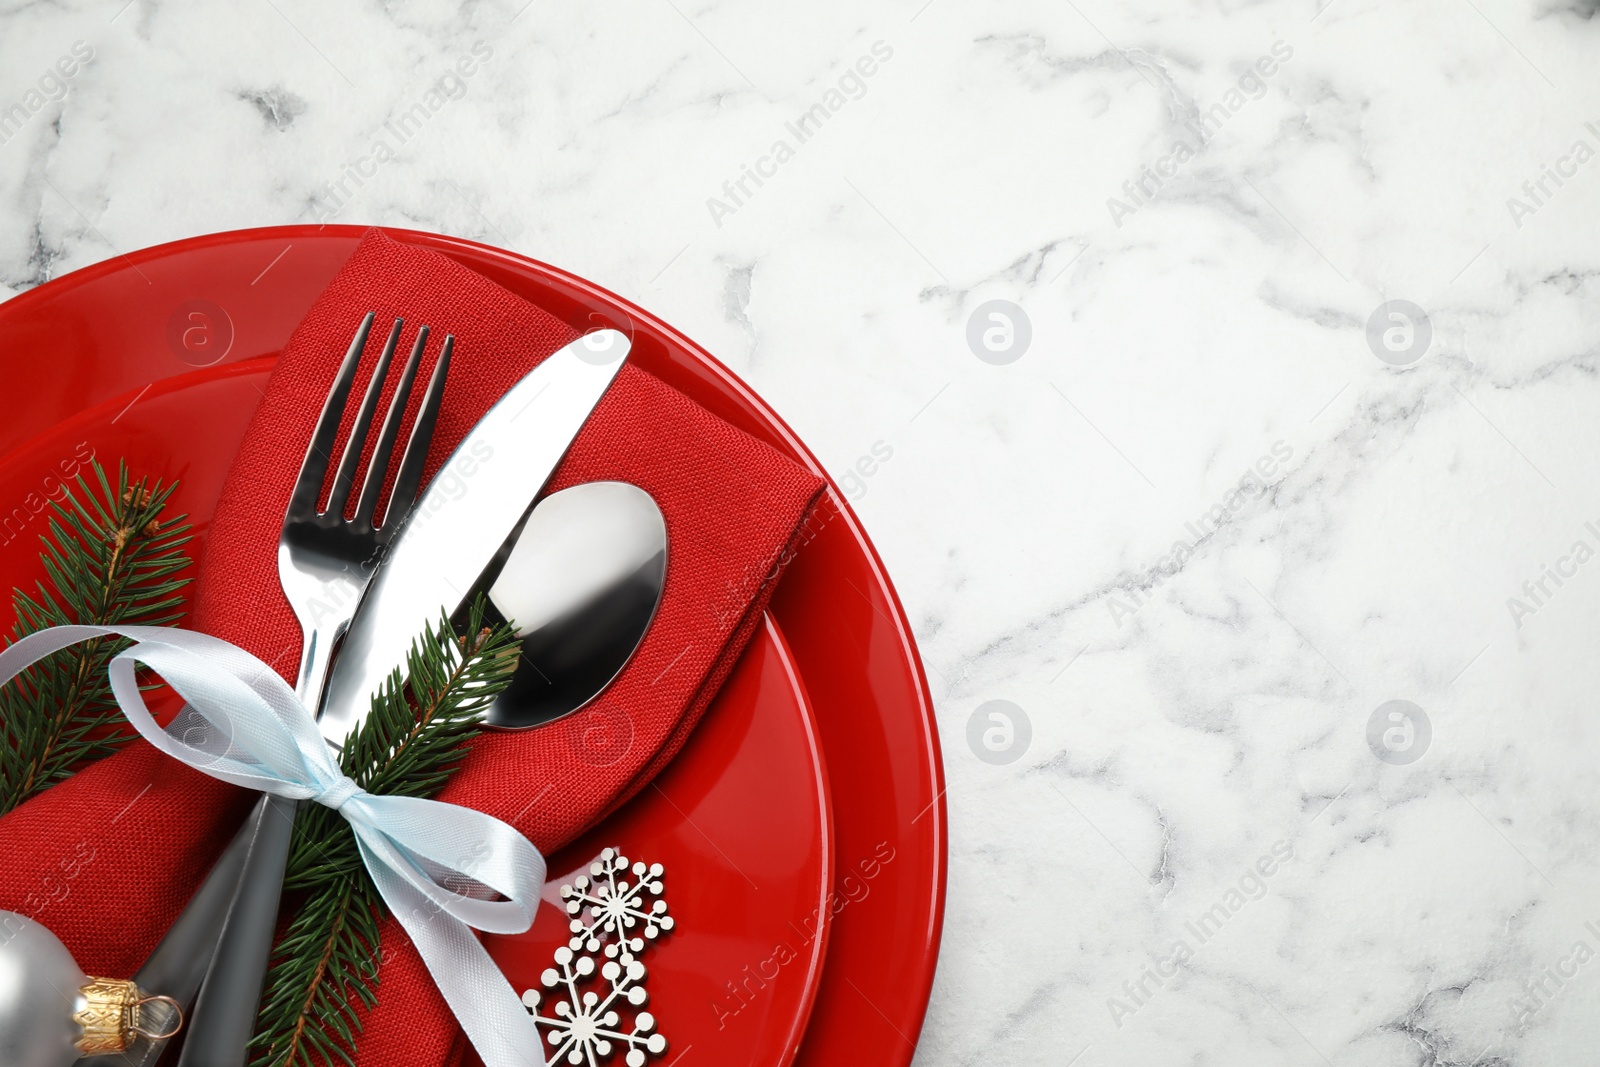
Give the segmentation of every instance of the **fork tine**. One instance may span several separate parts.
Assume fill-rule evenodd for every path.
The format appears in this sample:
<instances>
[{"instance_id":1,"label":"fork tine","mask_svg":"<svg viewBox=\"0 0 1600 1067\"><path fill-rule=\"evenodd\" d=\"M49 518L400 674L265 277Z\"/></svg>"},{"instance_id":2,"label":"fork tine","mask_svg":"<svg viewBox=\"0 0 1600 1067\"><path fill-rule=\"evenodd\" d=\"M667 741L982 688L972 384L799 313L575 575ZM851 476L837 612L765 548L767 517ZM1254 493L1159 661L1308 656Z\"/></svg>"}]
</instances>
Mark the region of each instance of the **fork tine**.
<instances>
[{"instance_id":1,"label":"fork tine","mask_svg":"<svg viewBox=\"0 0 1600 1067\"><path fill-rule=\"evenodd\" d=\"M421 358L429 336L429 327L425 325L419 329L410 355L400 374L367 470L353 520L358 525L370 528L386 478L392 466L390 459L416 378Z\"/></svg>"},{"instance_id":2,"label":"fork tine","mask_svg":"<svg viewBox=\"0 0 1600 1067\"><path fill-rule=\"evenodd\" d=\"M437 420L453 348L453 335L447 335L429 381L402 458L384 520L384 530L393 531L408 516L416 502L422 474Z\"/></svg>"},{"instance_id":3,"label":"fork tine","mask_svg":"<svg viewBox=\"0 0 1600 1067\"><path fill-rule=\"evenodd\" d=\"M368 312L361 321L331 386L310 442L292 493L287 513L288 518L293 519L315 514L337 434L353 383L357 368L375 318L375 312Z\"/></svg>"},{"instance_id":4,"label":"fork tine","mask_svg":"<svg viewBox=\"0 0 1600 1067\"><path fill-rule=\"evenodd\" d=\"M403 325L403 320L397 317L373 371L351 429L335 477L325 513L341 517L348 503L350 491L372 423L376 408Z\"/></svg>"}]
</instances>

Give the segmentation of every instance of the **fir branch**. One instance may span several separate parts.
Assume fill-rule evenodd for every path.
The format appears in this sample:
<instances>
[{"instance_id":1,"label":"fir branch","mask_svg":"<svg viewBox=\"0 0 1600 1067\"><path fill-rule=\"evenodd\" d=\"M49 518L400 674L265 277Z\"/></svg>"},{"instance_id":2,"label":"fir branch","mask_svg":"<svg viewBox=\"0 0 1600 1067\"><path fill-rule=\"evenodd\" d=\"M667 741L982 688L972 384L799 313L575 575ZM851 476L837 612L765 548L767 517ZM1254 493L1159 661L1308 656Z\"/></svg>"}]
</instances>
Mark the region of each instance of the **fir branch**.
<instances>
[{"instance_id":1,"label":"fir branch","mask_svg":"<svg viewBox=\"0 0 1600 1067\"><path fill-rule=\"evenodd\" d=\"M69 487L53 508L41 558L46 575L33 596L15 591L12 642L49 627L72 624L161 626L175 624L183 615L184 601L180 591L189 581L176 576L191 564L184 550L191 530L183 515L163 521L162 512L176 486L131 479L126 464L120 464L115 488L98 462L92 462L95 486L79 474L76 494ZM0 688L0 815L68 776L86 762L109 755L128 739L107 679L107 664L129 643L121 639L96 639L53 653Z\"/></svg>"},{"instance_id":2,"label":"fir branch","mask_svg":"<svg viewBox=\"0 0 1600 1067\"><path fill-rule=\"evenodd\" d=\"M302 895L302 902L276 947L253 1043L255 1067L308 1067L339 1062L351 1066L360 1012L377 1002L379 923L386 910L363 864L347 821L334 810L314 805L299 812L284 890ZM346 739L340 755L341 770L368 791L376 794L435 797L459 765L465 742L478 735L481 714L512 679L520 644L508 625L493 629L484 626L485 603L480 596L468 611L467 638L455 638L447 618L415 640L407 657L405 685L397 669L374 697L369 715Z\"/></svg>"}]
</instances>

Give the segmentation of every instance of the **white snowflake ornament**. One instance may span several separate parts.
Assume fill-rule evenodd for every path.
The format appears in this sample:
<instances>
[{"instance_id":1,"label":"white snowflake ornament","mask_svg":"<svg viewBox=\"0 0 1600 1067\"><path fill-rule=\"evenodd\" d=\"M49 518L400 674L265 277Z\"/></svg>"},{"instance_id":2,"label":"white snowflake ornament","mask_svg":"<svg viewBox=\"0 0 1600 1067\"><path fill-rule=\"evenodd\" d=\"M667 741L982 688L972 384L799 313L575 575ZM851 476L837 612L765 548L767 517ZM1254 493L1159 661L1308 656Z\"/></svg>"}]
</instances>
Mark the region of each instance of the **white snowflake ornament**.
<instances>
[{"instance_id":1,"label":"white snowflake ornament","mask_svg":"<svg viewBox=\"0 0 1600 1067\"><path fill-rule=\"evenodd\" d=\"M666 1038L655 1030L655 1016L639 1009L647 1003L646 969L636 956L674 925L661 894L663 867L634 862L631 871L635 880L629 884L629 859L610 847L590 867L590 874L560 888L574 937L554 954L555 965L541 973L541 985L558 993L552 996L551 1016L539 1012L545 995L537 990L527 990L521 998L551 1047L549 1062L597 1065L617 1050L624 1049L627 1067L643 1067L649 1055L660 1056L667 1048ZM623 1011L633 1011L630 1028L623 1030Z\"/></svg>"},{"instance_id":2,"label":"white snowflake ornament","mask_svg":"<svg viewBox=\"0 0 1600 1067\"><path fill-rule=\"evenodd\" d=\"M663 865L635 862L631 869L635 882L628 882L629 860L614 849L607 848L590 867L590 877L581 876L571 885L562 886L560 892L570 919L569 927L573 935L568 945L574 950L599 951L605 941L606 954L614 958L624 951L642 953L646 940L653 941L663 932L671 930L674 922L660 896L663 890Z\"/></svg>"}]
</instances>

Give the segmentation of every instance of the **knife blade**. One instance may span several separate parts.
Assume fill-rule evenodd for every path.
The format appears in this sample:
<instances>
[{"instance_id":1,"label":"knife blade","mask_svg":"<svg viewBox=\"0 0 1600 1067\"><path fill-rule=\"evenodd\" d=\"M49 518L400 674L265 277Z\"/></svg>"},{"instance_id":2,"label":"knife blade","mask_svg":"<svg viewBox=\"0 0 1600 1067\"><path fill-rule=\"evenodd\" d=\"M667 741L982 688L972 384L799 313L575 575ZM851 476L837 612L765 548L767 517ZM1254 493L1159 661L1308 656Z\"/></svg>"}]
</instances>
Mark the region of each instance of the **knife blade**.
<instances>
[{"instance_id":1,"label":"knife blade","mask_svg":"<svg viewBox=\"0 0 1600 1067\"><path fill-rule=\"evenodd\" d=\"M537 497L630 354L629 338L612 329L587 334L547 358L500 399L472 430L433 479L404 527L397 534L366 592L334 663L319 723L324 737L337 747L363 721L375 694L392 671L404 667L407 651L425 626L457 610L480 581L491 581Z\"/></svg>"}]
</instances>

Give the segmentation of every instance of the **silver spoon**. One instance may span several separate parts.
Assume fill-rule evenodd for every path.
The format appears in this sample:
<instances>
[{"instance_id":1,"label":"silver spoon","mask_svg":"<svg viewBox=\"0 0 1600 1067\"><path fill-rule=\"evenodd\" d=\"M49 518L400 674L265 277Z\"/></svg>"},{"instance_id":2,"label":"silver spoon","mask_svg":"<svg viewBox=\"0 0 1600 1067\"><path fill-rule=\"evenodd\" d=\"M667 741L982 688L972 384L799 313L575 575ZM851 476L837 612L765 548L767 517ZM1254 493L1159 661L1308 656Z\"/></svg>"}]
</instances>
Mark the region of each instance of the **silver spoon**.
<instances>
[{"instance_id":1,"label":"silver spoon","mask_svg":"<svg viewBox=\"0 0 1600 1067\"><path fill-rule=\"evenodd\" d=\"M512 682L486 713L486 724L503 729L530 729L577 711L595 699L623 669L641 643L662 598L668 542L664 518L650 494L625 482L593 482L571 487L541 500L511 539L512 547L488 592L489 605L505 620L515 620L523 654ZM185 1006L192 1003L206 969L252 836L252 828L247 822L135 979L140 988L168 995ZM166 1048L166 1040L140 1038L112 1062L118 1067L151 1067ZM167 1006L153 1003L146 1008L148 1024L164 1030L170 1025Z\"/></svg>"},{"instance_id":2,"label":"silver spoon","mask_svg":"<svg viewBox=\"0 0 1600 1067\"><path fill-rule=\"evenodd\" d=\"M533 509L487 595L492 608L515 626L521 642L521 658L512 682L488 710L486 724L503 729L529 729L573 713L593 701L621 671L641 643L659 605L664 588L668 535L661 511L648 493L628 483L604 481L580 484L547 497Z\"/></svg>"}]
</instances>

